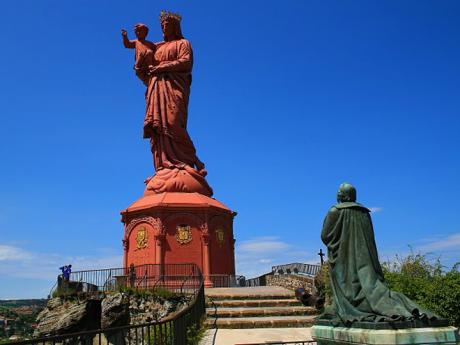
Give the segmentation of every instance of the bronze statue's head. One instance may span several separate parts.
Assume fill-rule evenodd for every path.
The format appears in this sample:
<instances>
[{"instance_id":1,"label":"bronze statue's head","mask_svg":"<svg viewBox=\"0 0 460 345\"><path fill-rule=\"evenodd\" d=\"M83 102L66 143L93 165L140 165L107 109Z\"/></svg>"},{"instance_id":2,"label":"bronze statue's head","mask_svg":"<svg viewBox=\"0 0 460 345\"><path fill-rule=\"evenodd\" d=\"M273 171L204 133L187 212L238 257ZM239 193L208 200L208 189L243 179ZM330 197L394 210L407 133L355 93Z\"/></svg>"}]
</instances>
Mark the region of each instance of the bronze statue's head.
<instances>
[{"instance_id":1,"label":"bronze statue's head","mask_svg":"<svg viewBox=\"0 0 460 345\"><path fill-rule=\"evenodd\" d=\"M142 23L139 23L134 26L134 31L137 38L142 40L146 38L148 34L149 30L147 26L146 25Z\"/></svg>"},{"instance_id":2,"label":"bronze statue's head","mask_svg":"<svg viewBox=\"0 0 460 345\"><path fill-rule=\"evenodd\" d=\"M337 201L338 203L345 202L355 202L356 200L356 190L354 186L348 183L342 183L339 187L339 189L337 195Z\"/></svg>"},{"instance_id":3,"label":"bronze statue's head","mask_svg":"<svg viewBox=\"0 0 460 345\"><path fill-rule=\"evenodd\" d=\"M183 39L183 37L180 24L181 20L181 16L175 13L164 11L160 12L160 21L163 33L164 41L171 41L181 39Z\"/></svg>"}]
</instances>

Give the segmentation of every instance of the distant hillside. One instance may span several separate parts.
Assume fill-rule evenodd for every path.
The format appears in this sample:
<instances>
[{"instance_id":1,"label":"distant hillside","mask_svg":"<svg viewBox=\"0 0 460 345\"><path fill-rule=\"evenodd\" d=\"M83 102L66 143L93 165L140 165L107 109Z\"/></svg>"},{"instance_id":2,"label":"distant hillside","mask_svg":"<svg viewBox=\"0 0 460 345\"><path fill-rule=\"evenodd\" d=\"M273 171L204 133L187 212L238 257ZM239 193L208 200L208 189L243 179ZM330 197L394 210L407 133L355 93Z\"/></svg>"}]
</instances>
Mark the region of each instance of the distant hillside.
<instances>
[{"instance_id":1,"label":"distant hillside","mask_svg":"<svg viewBox=\"0 0 460 345\"><path fill-rule=\"evenodd\" d=\"M0 300L0 344L8 340L12 336L20 337L18 339L23 339L31 337L36 326L36 318L39 312L45 308L47 303L47 299L23 299L21 300Z\"/></svg>"},{"instance_id":2,"label":"distant hillside","mask_svg":"<svg viewBox=\"0 0 460 345\"><path fill-rule=\"evenodd\" d=\"M19 300L0 300L0 307L13 308L21 307L25 306L29 307L32 306L36 306L44 308L46 306L47 300L45 299L21 299Z\"/></svg>"}]
</instances>

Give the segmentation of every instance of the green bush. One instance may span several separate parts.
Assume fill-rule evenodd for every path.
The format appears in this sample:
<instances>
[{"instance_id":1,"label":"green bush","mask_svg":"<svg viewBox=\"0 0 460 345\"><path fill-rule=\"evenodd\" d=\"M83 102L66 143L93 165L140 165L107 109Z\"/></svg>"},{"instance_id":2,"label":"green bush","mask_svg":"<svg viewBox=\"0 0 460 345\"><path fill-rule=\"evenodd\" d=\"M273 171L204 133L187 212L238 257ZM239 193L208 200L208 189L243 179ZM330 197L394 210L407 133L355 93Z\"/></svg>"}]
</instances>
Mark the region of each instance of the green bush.
<instances>
[{"instance_id":1,"label":"green bush","mask_svg":"<svg viewBox=\"0 0 460 345\"><path fill-rule=\"evenodd\" d=\"M128 287L120 287L117 292L127 293L125 294L131 295L142 298L147 298L152 296L156 298L163 299L169 299L174 298L180 295L180 294L170 291L162 287L155 288L155 290L139 289Z\"/></svg>"},{"instance_id":2,"label":"green bush","mask_svg":"<svg viewBox=\"0 0 460 345\"><path fill-rule=\"evenodd\" d=\"M187 335L186 333L187 341L187 345L198 345L203 337L206 330L195 325L192 325L187 328Z\"/></svg>"},{"instance_id":3,"label":"green bush","mask_svg":"<svg viewBox=\"0 0 460 345\"><path fill-rule=\"evenodd\" d=\"M459 264L454 265L450 271L444 271L439 259L432 262L423 254L417 254L411 253L406 258L396 257L396 260L392 262L385 262L382 266L385 278L390 289L403 293L408 297L425 308L444 318L448 319L450 324L459 327L460 325L460 273L458 270Z\"/></svg>"},{"instance_id":4,"label":"green bush","mask_svg":"<svg viewBox=\"0 0 460 345\"><path fill-rule=\"evenodd\" d=\"M331 301L332 293L329 277L329 265L327 262L323 264L318 272L315 276L314 281L315 287L317 291L317 294L323 298L324 298L326 306Z\"/></svg>"}]
</instances>

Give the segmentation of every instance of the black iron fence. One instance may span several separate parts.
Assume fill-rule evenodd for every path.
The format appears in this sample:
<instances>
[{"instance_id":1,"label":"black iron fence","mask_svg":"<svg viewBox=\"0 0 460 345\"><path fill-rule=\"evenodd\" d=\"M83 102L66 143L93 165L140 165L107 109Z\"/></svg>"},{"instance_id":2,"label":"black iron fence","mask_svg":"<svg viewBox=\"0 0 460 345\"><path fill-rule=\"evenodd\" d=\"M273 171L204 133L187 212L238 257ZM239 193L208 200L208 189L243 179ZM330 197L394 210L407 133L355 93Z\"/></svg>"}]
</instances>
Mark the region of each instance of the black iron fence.
<instances>
[{"instance_id":1,"label":"black iron fence","mask_svg":"<svg viewBox=\"0 0 460 345\"><path fill-rule=\"evenodd\" d=\"M116 291L125 288L154 290L158 288L162 288L176 292L192 292L197 289L201 282L202 276L198 267L194 264L144 264L146 265L133 266L125 268L115 268L96 270L76 271L71 273L69 279L64 279L63 275L58 275L58 282L53 292L70 292L80 293L103 292Z\"/></svg>"},{"instance_id":2,"label":"black iron fence","mask_svg":"<svg viewBox=\"0 0 460 345\"><path fill-rule=\"evenodd\" d=\"M217 288L224 287L240 287L245 286L245 276L235 275L216 274L212 274L208 276L210 281L213 283L213 287Z\"/></svg>"}]
</instances>

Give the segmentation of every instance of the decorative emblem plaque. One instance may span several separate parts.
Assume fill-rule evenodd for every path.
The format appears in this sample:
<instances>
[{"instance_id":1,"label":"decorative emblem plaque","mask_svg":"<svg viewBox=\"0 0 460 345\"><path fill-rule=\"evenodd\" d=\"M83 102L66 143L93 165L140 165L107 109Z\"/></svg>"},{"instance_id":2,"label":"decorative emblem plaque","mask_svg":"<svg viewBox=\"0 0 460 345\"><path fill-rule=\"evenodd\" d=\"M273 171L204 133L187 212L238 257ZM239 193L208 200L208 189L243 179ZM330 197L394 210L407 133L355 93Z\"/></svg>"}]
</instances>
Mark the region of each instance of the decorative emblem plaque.
<instances>
[{"instance_id":1,"label":"decorative emblem plaque","mask_svg":"<svg viewBox=\"0 0 460 345\"><path fill-rule=\"evenodd\" d=\"M147 247L148 245L148 233L145 227L144 226L140 226L138 230L136 236L136 249L143 249Z\"/></svg>"},{"instance_id":2,"label":"decorative emblem plaque","mask_svg":"<svg viewBox=\"0 0 460 345\"><path fill-rule=\"evenodd\" d=\"M215 230L216 238L216 240L220 246L221 245L224 243L225 239L224 234L225 236L225 231L222 229L220 228Z\"/></svg>"},{"instance_id":3,"label":"decorative emblem plaque","mask_svg":"<svg viewBox=\"0 0 460 345\"><path fill-rule=\"evenodd\" d=\"M178 225L176 229L176 232L175 236L177 241L181 244L186 244L192 241L192 234L191 229L189 225Z\"/></svg>"}]
</instances>

